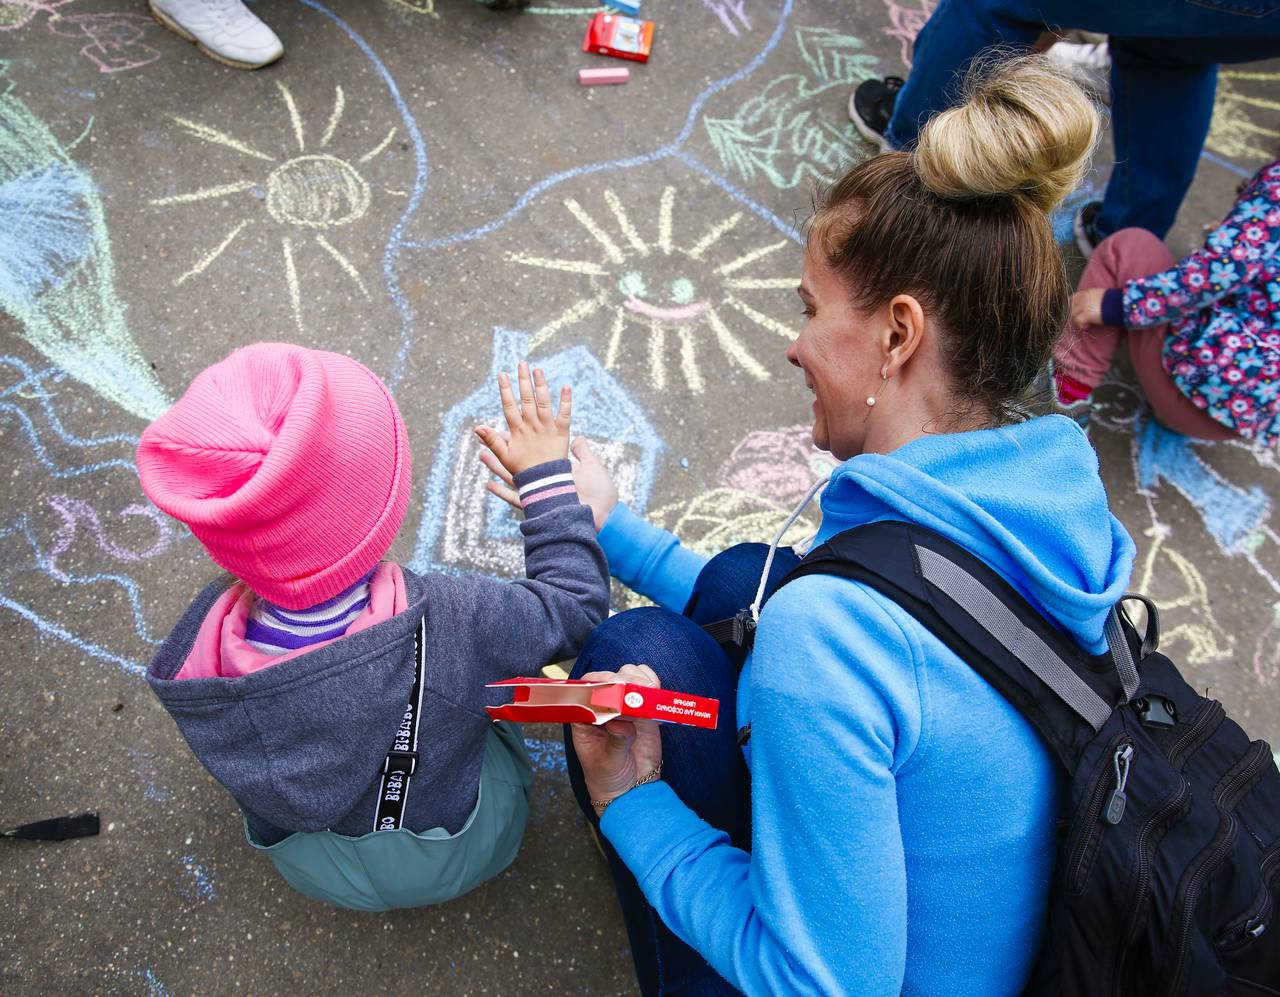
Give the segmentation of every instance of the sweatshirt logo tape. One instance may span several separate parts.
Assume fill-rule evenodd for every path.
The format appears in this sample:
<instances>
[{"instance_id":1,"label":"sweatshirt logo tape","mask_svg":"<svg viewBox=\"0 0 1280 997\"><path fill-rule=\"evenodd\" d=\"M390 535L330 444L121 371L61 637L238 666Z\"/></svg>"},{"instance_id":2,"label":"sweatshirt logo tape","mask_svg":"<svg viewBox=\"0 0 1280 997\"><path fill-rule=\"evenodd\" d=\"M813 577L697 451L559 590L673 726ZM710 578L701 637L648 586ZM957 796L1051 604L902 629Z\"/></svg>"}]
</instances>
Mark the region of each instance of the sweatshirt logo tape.
<instances>
[{"instance_id":1,"label":"sweatshirt logo tape","mask_svg":"<svg viewBox=\"0 0 1280 997\"><path fill-rule=\"evenodd\" d=\"M383 763L374 831L398 829L402 827L411 779L418 767L418 738L421 713L425 666L425 617L415 634L415 678L409 699L395 735L392 749Z\"/></svg>"}]
</instances>

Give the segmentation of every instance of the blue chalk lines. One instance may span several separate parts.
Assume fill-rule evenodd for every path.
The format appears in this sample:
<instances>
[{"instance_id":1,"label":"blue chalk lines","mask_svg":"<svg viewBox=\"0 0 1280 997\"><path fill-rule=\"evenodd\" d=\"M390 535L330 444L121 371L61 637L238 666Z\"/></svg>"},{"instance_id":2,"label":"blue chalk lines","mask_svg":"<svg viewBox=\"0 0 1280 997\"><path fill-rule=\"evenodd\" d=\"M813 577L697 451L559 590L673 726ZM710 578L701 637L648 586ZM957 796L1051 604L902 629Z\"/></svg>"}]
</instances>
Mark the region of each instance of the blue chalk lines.
<instances>
[{"instance_id":1,"label":"blue chalk lines","mask_svg":"<svg viewBox=\"0 0 1280 997\"><path fill-rule=\"evenodd\" d=\"M710 98L746 78L760 67L782 40L793 6L793 0L785 0L775 28L761 50L742 68L710 84L696 96L689 109L683 127L673 140L648 153L581 166L559 172L545 178L525 191L511 208L493 220L473 228L423 241L404 241L403 249L430 250L454 246L480 238L499 230L519 215L537 198L548 190L564 182L599 173L613 172L649 165L667 158L674 158L702 174L750 211L798 243L803 242L796 227L748 196L724 178L702 164L685 149L703 109ZM402 366L392 372L393 383L403 375Z\"/></svg>"}]
</instances>

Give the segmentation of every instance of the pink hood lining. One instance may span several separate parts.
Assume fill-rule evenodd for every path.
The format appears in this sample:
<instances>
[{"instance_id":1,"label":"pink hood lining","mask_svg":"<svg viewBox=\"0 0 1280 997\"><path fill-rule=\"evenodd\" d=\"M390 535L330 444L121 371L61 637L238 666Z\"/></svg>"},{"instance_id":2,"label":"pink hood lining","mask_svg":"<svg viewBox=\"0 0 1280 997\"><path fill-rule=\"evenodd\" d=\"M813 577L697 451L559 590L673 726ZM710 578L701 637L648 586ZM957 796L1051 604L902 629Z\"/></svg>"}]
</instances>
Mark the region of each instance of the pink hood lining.
<instances>
[{"instance_id":1,"label":"pink hood lining","mask_svg":"<svg viewBox=\"0 0 1280 997\"><path fill-rule=\"evenodd\" d=\"M310 652L384 622L407 608L407 597L403 572L397 563L382 562L370 582L370 601L363 613L351 624L344 635L278 655L267 654L253 647L245 639L248 616L256 596L244 582L233 585L215 601L204 618L190 652L174 680L206 678L232 678L241 677Z\"/></svg>"}]
</instances>

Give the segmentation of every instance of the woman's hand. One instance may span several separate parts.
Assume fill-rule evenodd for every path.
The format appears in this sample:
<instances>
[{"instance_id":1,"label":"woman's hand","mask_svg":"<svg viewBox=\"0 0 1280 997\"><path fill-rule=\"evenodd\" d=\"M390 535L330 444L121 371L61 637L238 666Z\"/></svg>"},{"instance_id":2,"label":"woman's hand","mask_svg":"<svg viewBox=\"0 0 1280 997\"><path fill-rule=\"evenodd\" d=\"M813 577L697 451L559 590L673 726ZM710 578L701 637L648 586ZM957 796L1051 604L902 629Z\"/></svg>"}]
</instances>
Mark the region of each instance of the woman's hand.
<instances>
[{"instance_id":1,"label":"woman's hand","mask_svg":"<svg viewBox=\"0 0 1280 997\"><path fill-rule=\"evenodd\" d=\"M594 802L610 802L634 787L639 780L653 772L662 762L662 748L658 721L618 718L603 725L571 724L573 745L583 772L590 799ZM622 679L632 684L660 688L660 680L649 666L627 664L616 673L594 671L581 677L586 680Z\"/></svg>"},{"instance_id":2,"label":"woman's hand","mask_svg":"<svg viewBox=\"0 0 1280 997\"><path fill-rule=\"evenodd\" d=\"M531 377L528 362L520 361L518 373L520 404L516 402L507 373L500 373L498 377L500 399L508 429L504 434L486 426L477 427L475 433L507 474L506 480L510 483L512 475L550 461L567 458L568 454L571 402L571 389L567 386L561 389L559 414L553 412L549 390L544 372L540 369L534 370ZM516 495L514 505L520 506Z\"/></svg>"},{"instance_id":3,"label":"woman's hand","mask_svg":"<svg viewBox=\"0 0 1280 997\"><path fill-rule=\"evenodd\" d=\"M595 529L600 530L619 500L618 492L607 469L594 453L586 439L581 436L572 442L571 453L574 479L581 501L592 509ZM500 480L486 482L487 489L517 509L522 508L511 474L490 450L482 450L478 458Z\"/></svg>"},{"instance_id":4,"label":"woman's hand","mask_svg":"<svg viewBox=\"0 0 1280 997\"><path fill-rule=\"evenodd\" d=\"M1070 303L1070 321L1078 329L1102 325L1102 303L1105 292L1105 288L1093 288L1076 292L1072 297Z\"/></svg>"}]
</instances>

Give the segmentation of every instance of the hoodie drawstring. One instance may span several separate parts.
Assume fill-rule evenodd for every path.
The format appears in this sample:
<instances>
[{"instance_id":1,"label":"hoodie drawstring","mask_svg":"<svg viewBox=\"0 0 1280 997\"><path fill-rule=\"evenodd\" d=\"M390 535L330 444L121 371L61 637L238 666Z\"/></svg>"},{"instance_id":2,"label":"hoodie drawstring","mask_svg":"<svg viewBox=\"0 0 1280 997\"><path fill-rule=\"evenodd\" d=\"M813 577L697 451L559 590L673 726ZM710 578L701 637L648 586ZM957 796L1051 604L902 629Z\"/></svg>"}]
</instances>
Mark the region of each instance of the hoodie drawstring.
<instances>
[{"instance_id":1,"label":"hoodie drawstring","mask_svg":"<svg viewBox=\"0 0 1280 997\"><path fill-rule=\"evenodd\" d=\"M829 480L831 476L829 472L815 483L787 519L772 541L765 562L755 598L750 607L752 621L758 624L759 614L771 567L778 546L786 533L796 520L804 511L817 493Z\"/></svg>"}]
</instances>

